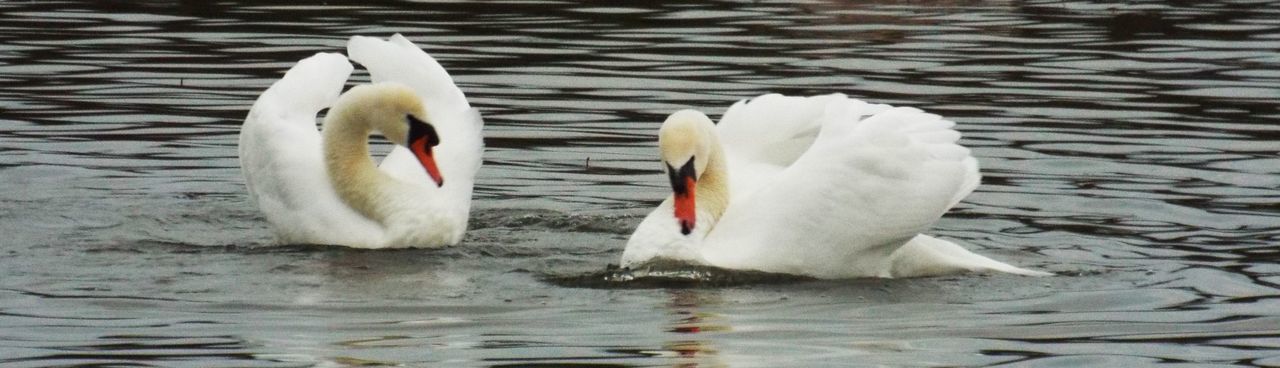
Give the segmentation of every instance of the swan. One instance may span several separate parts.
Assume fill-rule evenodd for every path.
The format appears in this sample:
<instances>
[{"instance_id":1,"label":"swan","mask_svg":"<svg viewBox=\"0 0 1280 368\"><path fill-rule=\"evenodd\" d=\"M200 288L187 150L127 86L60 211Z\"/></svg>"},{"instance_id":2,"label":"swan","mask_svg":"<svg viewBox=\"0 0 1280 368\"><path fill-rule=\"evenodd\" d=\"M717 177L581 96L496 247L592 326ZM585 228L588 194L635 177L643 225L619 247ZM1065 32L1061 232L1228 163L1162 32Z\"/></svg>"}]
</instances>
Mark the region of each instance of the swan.
<instances>
[{"instance_id":1,"label":"swan","mask_svg":"<svg viewBox=\"0 0 1280 368\"><path fill-rule=\"evenodd\" d=\"M398 33L387 40L358 36L348 40L348 56L368 69L372 82L339 94L354 68L345 56L337 53L319 53L300 61L255 100L239 134L239 158L250 199L256 203L271 226L277 243L338 245L361 248L437 247L458 244L467 226L474 177L481 164L483 121L439 63ZM369 134L375 131L395 145L377 166L369 151ZM328 107L320 132L316 130L316 114Z\"/></svg>"},{"instance_id":2,"label":"swan","mask_svg":"<svg viewBox=\"0 0 1280 368\"><path fill-rule=\"evenodd\" d=\"M1049 273L1018 268L974 253L949 241L921 234L980 184L977 160L957 142L960 136L952 122L914 108L868 103L839 94L805 97L770 94L737 102L727 110L717 126L703 113L687 109L670 114L657 132L661 162L673 192L641 222L627 242L621 261L623 267L637 267L658 258L733 269L750 270L828 278L882 277L886 278L932 276L971 272L1002 272L1043 277Z\"/></svg>"}]
</instances>

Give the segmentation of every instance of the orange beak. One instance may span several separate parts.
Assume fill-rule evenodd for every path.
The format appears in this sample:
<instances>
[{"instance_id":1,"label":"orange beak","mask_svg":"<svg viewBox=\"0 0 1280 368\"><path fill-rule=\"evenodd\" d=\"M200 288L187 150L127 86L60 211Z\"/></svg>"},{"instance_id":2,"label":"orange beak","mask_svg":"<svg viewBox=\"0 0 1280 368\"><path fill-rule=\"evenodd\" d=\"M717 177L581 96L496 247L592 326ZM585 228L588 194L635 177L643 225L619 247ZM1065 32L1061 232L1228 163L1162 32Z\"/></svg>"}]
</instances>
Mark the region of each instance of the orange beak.
<instances>
[{"instance_id":1,"label":"orange beak","mask_svg":"<svg viewBox=\"0 0 1280 368\"><path fill-rule=\"evenodd\" d=\"M696 186L695 179L691 178L686 178L685 184L687 188L686 192L682 194L678 193L674 194L674 214L680 225L682 234L686 235L690 234L696 223Z\"/></svg>"},{"instance_id":2,"label":"orange beak","mask_svg":"<svg viewBox=\"0 0 1280 368\"><path fill-rule=\"evenodd\" d=\"M425 122L411 114L406 116L409 124L408 147L438 187L442 187L444 182L443 178L433 157L433 148L439 144L440 140L433 126Z\"/></svg>"},{"instance_id":3,"label":"orange beak","mask_svg":"<svg viewBox=\"0 0 1280 368\"><path fill-rule=\"evenodd\" d=\"M674 207L674 215L680 225L682 234L687 235L691 233L696 224L696 171L694 167L694 158L691 159L678 170L668 164L667 170L673 191Z\"/></svg>"},{"instance_id":4,"label":"orange beak","mask_svg":"<svg viewBox=\"0 0 1280 368\"><path fill-rule=\"evenodd\" d=\"M413 141L409 148L414 154L418 160L438 187L442 187L444 180L433 157L433 150L428 138L424 136Z\"/></svg>"}]
</instances>

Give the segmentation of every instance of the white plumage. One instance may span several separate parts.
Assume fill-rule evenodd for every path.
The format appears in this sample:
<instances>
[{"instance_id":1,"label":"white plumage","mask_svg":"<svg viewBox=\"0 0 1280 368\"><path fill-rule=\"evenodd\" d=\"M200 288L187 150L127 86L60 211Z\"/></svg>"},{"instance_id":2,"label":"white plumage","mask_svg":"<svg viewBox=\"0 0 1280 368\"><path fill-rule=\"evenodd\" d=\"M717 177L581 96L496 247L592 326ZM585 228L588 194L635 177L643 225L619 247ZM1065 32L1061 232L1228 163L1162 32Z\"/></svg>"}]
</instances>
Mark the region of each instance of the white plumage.
<instances>
[{"instance_id":1,"label":"white plumage","mask_svg":"<svg viewBox=\"0 0 1280 368\"><path fill-rule=\"evenodd\" d=\"M247 117L240 134L239 157L250 197L256 202L271 225L279 243L342 245L361 248L428 247L454 244L460 241L466 228L475 173L481 164L483 123L477 111L471 108L443 68L431 57L398 34L387 41L358 36L351 39L347 48L351 58L367 68L372 78L380 86L407 86L420 98L426 117L440 138L433 154L445 183L438 187L412 152L399 143L382 161L371 177L383 191L369 195L364 207L376 209L375 217L353 208L351 200L336 193L333 180L352 173L327 172L321 133L316 128L316 114L322 109L333 106L353 68L344 55L324 52L302 60L258 98ZM364 106L345 106L352 111Z\"/></svg>"},{"instance_id":2,"label":"white plumage","mask_svg":"<svg viewBox=\"0 0 1280 368\"><path fill-rule=\"evenodd\" d=\"M722 147L723 174L729 176L720 187L697 181L697 221L690 235L681 234L679 223L673 216L675 197L669 197L640 224L628 243L622 258L623 266L634 266L654 258L669 258L722 267L804 275L823 278L928 276L966 272L995 271L1027 275L1048 275L1042 272L1021 269L978 255L948 241L922 235L950 208L973 191L981 181L976 160L957 141L961 135L952 128L955 123L917 109L867 103L838 94L803 98L771 94L736 103L724 115L720 123L698 138ZM710 120L698 112L682 111L671 116L663 127L710 125ZM701 199L709 191L711 196L727 194L727 205ZM688 157L664 152L664 157ZM696 136L699 129L689 129L689 134ZM667 162L671 168L684 162ZM704 154L718 155L714 148ZM717 170L713 163L706 170Z\"/></svg>"}]
</instances>

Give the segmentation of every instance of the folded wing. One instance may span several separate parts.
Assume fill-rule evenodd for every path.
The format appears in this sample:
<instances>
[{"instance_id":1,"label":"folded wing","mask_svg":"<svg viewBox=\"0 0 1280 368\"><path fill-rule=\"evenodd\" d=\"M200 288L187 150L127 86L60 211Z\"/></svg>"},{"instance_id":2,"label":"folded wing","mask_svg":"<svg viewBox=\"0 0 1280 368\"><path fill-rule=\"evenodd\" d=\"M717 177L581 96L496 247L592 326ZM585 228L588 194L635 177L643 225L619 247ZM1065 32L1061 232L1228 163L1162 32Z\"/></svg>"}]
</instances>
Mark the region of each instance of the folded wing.
<instances>
[{"instance_id":1,"label":"folded wing","mask_svg":"<svg viewBox=\"0 0 1280 368\"><path fill-rule=\"evenodd\" d=\"M929 227L956 202L972 191L979 181L976 162L967 149L956 144L960 134L952 129L954 123L916 109L869 104L840 95L829 95L812 104L794 106L792 116L816 116L811 123L819 128L810 145L789 165L772 175L755 175L743 180L757 181L748 193L735 193L733 201L703 245L709 261L720 266L828 277L847 275L889 275L887 259L894 250ZM756 150L755 155L791 155L803 139L786 139L755 146L774 148ZM797 137L813 128L796 129L790 126L779 129L782 137ZM759 134L770 132L764 124L752 128Z\"/></svg>"}]
</instances>

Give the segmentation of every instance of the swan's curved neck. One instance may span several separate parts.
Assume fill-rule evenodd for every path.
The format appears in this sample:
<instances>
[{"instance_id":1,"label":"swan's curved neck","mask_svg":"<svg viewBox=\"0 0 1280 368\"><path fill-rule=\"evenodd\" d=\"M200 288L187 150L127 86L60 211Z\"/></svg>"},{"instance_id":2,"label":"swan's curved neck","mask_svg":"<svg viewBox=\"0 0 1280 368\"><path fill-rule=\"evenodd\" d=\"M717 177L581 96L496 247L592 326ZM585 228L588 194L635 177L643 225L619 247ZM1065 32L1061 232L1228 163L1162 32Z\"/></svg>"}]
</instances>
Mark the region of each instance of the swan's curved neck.
<instances>
[{"instance_id":1,"label":"swan's curved neck","mask_svg":"<svg viewBox=\"0 0 1280 368\"><path fill-rule=\"evenodd\" d=\"M394 179L377 169L373 159L369 152L369 136L373 129L368 120L367 114L359 108L342 108L335 106L325 118L322 133L326 169L332 185L341 199L352 208L366 217L384 224L386 210L380 205L384 200L389 186L394 185ZM356 101L348 105L360 106L360 102Z\"/></svg>"},{"instance_id":2,"label":"swan's curved neck","mask_svg":"<svg viewBox=\"0 0 1280 368\"><path fill-rule=\"evenodd\" d=\"M726 168L724 151L719 142L718 136L713 131L710 135L710 152L705 170L698 178L696 184L696 206L711 215L712 224L716 223L725 210L729 202L729 174Z\"/></svg>"}]
</instances>

